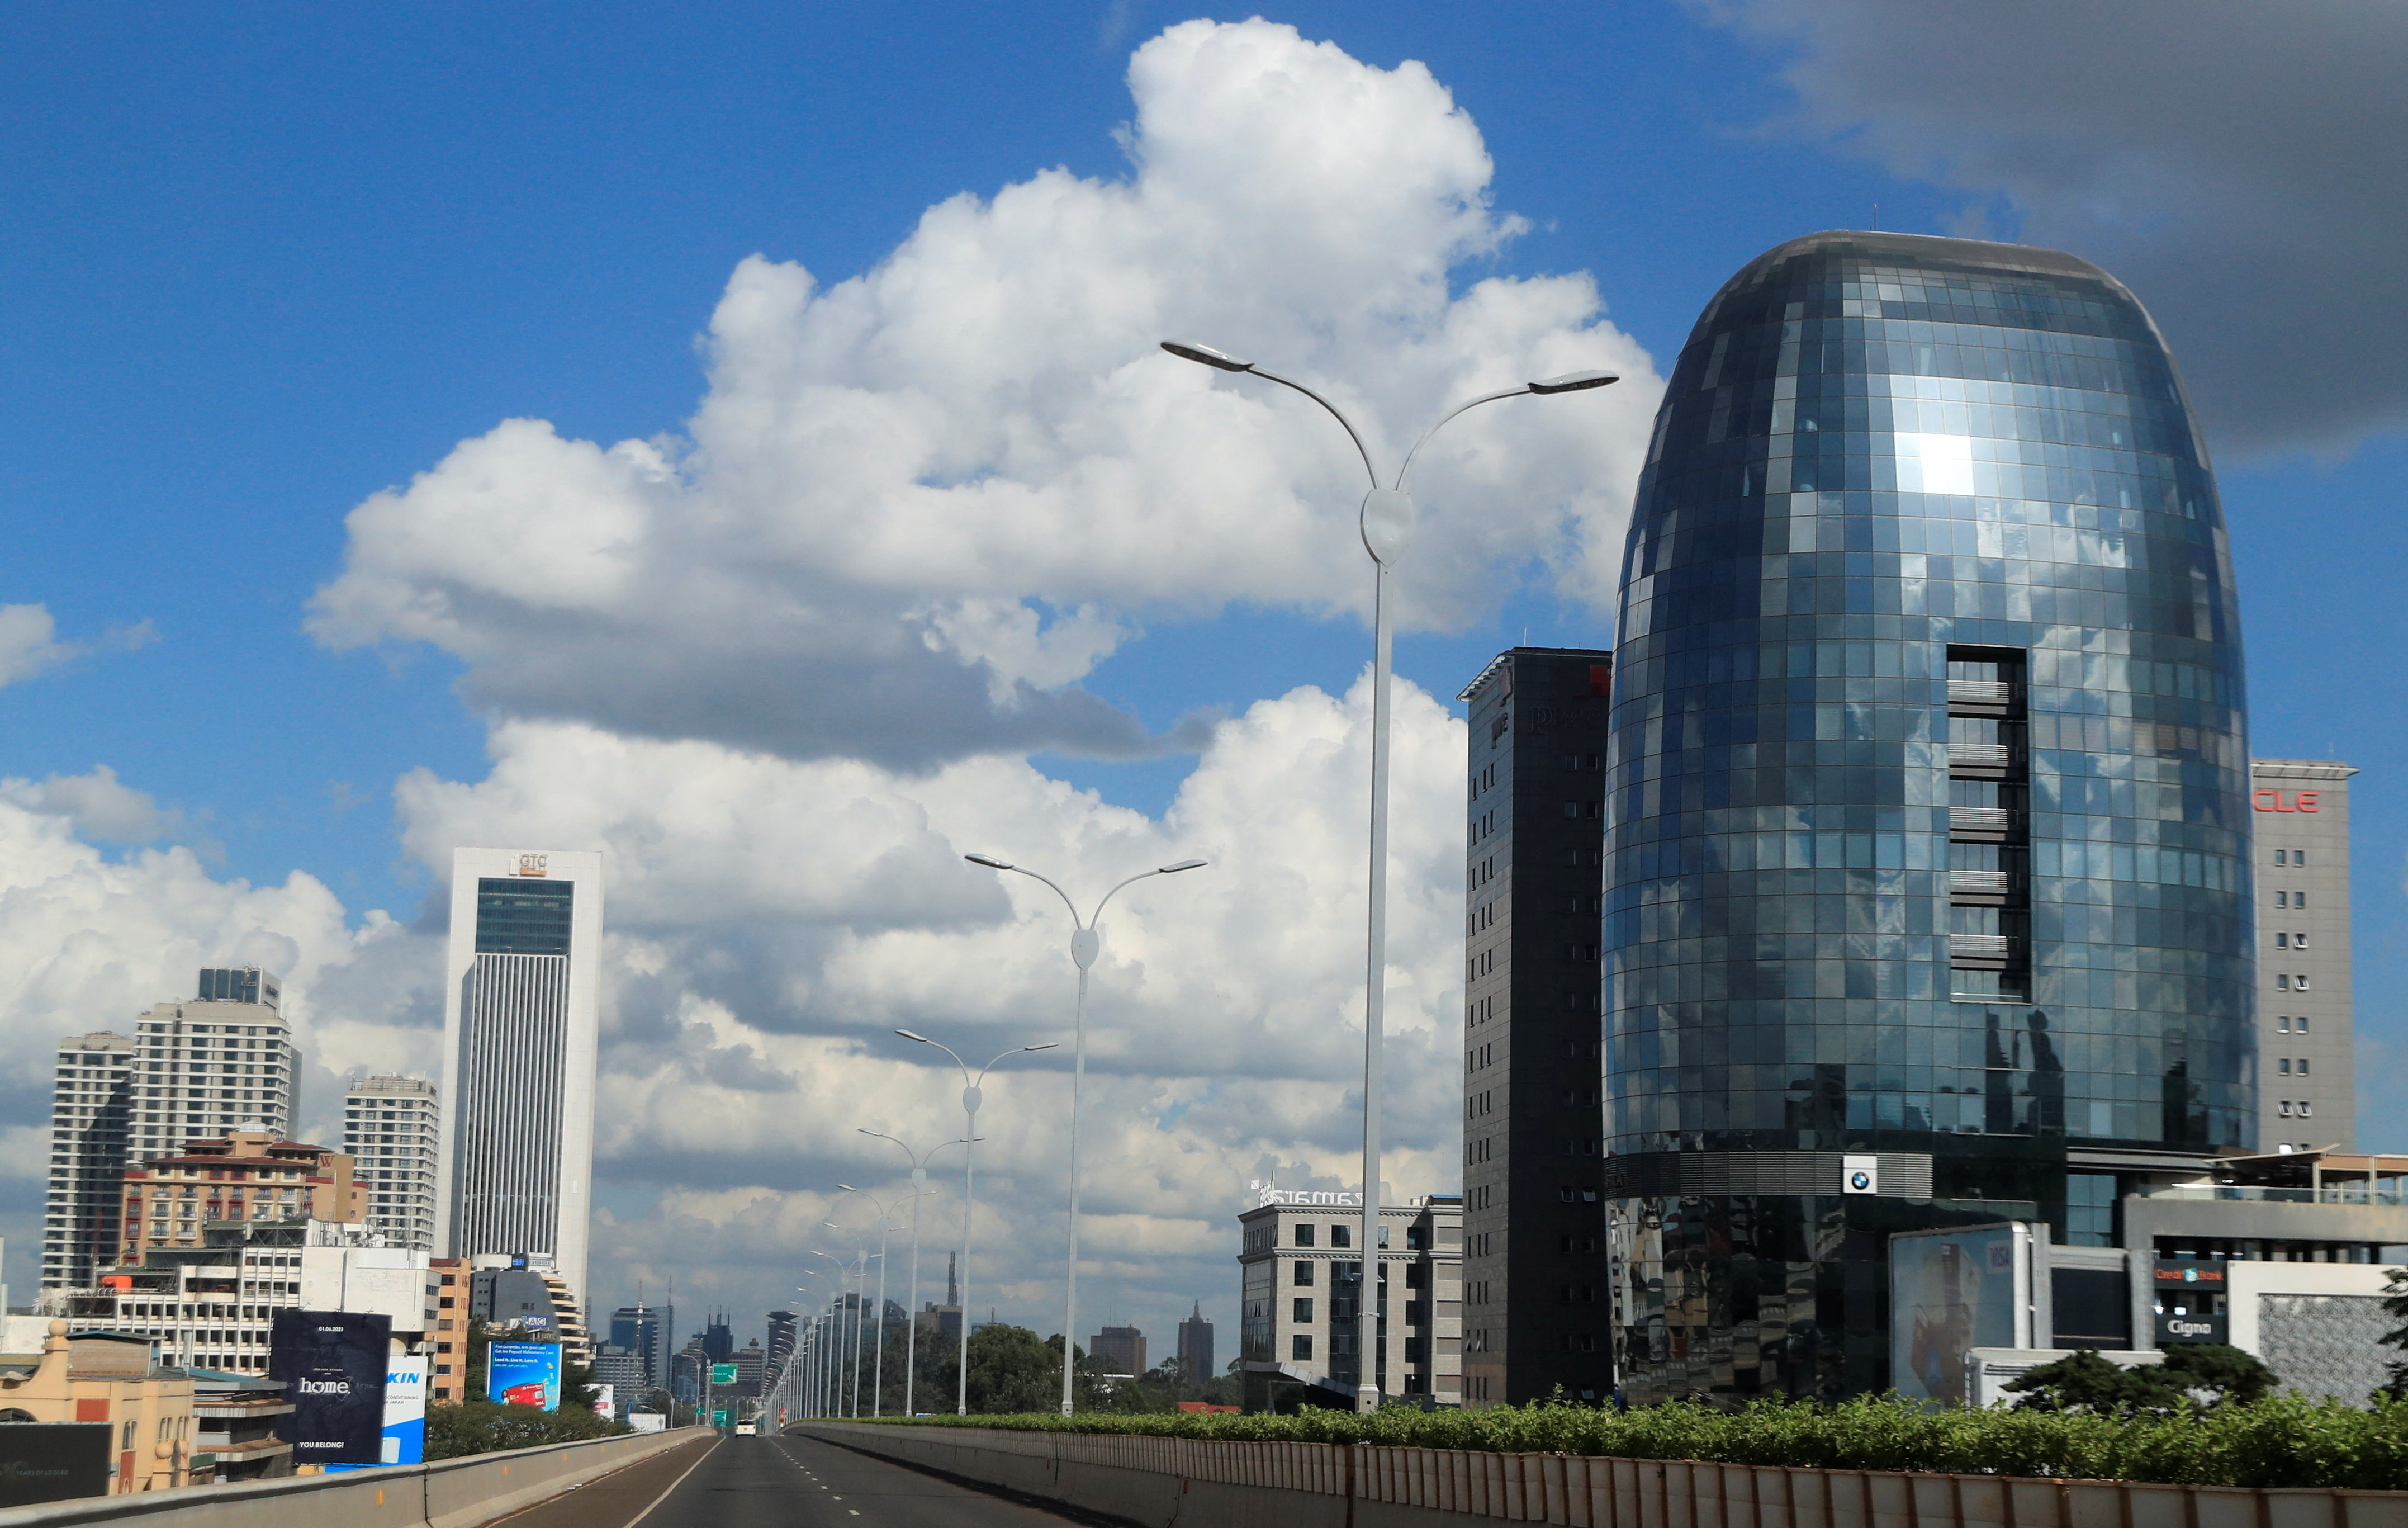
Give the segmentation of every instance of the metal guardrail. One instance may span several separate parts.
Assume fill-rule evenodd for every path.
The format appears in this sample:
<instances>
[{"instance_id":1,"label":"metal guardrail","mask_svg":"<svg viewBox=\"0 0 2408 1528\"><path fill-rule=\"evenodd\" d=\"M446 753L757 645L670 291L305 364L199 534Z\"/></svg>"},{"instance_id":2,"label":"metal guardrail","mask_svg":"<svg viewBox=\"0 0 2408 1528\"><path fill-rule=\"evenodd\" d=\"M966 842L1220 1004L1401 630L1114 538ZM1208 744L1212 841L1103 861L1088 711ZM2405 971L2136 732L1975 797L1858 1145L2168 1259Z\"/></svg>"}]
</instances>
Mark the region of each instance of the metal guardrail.
<instances>
[{"instance_id":1,"label":"metal guardrail","mask_svg":"<svg viewBox=\"0 0 2408 1528\"><path fill-rule=\"evenodd\" d=\"M2005 896L2012 891L2012 878L2009 872L2001 871L1951 870L1948 874L1951 893Z\"/></svg>"},{"instance_id":2,"label":"metal guardrail","mask_svg":"<svg viewBox=\"0 0 2408 1528\"><path fill-rule=\"evenodd\" d=\"M1950 701L1975 704L2002 705L2011 704L2013 700L2012 685L2001 681L1977 681L1950 679L1947 683L1947 697Z\"/></svg>"},{"instance_id":3,"label":"metal guardrail","mask_svg":"<svg viewBox=\"0 0 2408 1528\"><path fill-rule=\"evenodd\" d=\"M1950 827L1953 831L2005 832L2012 828L2012 812L2004 808L1952 806L1950 810Z\"/></svg>"},{"instance_id":4,"label":"metal guardrail","mask_svg":"<svg viewBox=\"0 0 2408 1528\"><path fill-rule=\"evenodd\" d=\"M1981 768L2002 769L2009 767L2013 760L2010 747L2004 744L1951 742L1947 745L1949 761L1951 768Z\"/></svg>"},{"instance_id":5,"label":"metal guardrail","mask_svg":"<svg viewBox=\"0 0 2408 1528\"><path fill-rule=\"evenodd\" d=\"M2408 1205L2408 1191L2327 1187L2318 1189L2234 1185L2174 1185L2140 1189L2136 1197L2200 1201L2249 1202L2352 1205Z\"/></svg>"},{"instance_id":6,"label":"metal guardrail","mask_svg":"<svg viewBox=\"0 0 2408 1528\"><path fill-rule=\"evenodd\" d=\"M1951 933L1950 938L1951 958L1993 960L2002 960L2008 958L2009 940L2005 935Z\"/></svg>"}]
</instances>

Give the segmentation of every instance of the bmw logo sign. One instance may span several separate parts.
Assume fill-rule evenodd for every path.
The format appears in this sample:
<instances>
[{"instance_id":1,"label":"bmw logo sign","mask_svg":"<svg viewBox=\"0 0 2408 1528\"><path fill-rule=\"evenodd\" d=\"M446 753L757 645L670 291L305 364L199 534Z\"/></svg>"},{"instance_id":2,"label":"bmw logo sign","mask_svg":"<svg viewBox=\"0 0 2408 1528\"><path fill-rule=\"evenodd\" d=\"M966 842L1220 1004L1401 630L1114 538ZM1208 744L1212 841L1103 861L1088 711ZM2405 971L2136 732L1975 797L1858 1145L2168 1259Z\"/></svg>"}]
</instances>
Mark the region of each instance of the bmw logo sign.
<instances>
[{"instance_id":1,"label":"bmw logo sign","mask_svg":"<svg viewBox=\"0 0 2408 1528\"><path fill-rule=\"evenodd\" d=\"M1861 1193L1870 1190L1872 1186L1872 1175L1861 1169L1850 1174L1849 1184L1851 1190Z\"/></svg>"}]
</instances>

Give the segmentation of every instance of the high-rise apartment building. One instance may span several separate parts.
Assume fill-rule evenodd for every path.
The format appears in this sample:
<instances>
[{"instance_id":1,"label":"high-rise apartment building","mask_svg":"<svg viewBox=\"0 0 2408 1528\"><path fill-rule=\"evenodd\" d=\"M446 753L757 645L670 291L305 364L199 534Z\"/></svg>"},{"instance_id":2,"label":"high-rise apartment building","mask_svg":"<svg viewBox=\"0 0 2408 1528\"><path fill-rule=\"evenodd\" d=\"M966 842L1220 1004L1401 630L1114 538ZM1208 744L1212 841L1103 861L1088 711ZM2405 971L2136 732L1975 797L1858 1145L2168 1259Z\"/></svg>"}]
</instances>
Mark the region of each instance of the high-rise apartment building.
<instances>
[{"instance_id":1,"label":"high-rise apartment building","mask_svg":"<svg viewBox=\"0 0 2408 1528\"><path fill-rule=\"evenodd\" d=\"M1527 1402L1555 1391L1593 1402L1611 1394L1612 1331L1599 1261L1607 1237L1599 1067L1601 833L1612 655L1607 651L1516 648L1498 656L1457 697L1469 706L1464 1082L1463 1401L1469 1406Z\"/></svg>"},{"instance_id":2,"label":"high-rise apartment building","mask_svg":"<svg viewBox=\"0 0 2408 1528\"><path fill-rule=\"evenodd\" d=\"M1214 1365L1214 1324L1200 1315L1200 1301L1193 1304L1191 1317L1181 1321L1177 1329L1177 1356L1182 1376L1188 1383L1201 1384L1217 1377Z\"/></svg>"},{"instance_id":3,"label":"high-rise apartment building","mask_svg":"<svg viewBox=\"0 0 2408 1528\"><path fill-rule=\"evenodd\" d=\"M292 1133L297 1105L298 1053L292 1043L290 1027L280 1013L280 986L276 974L254 967L202 969L196 1000L159 1003L137 1016L137 1055L128 1130L128 1165L136 1165L180 1151L186 1142L242 1128L282 1138Z\"/></svg>"},{"instance_id":4,"label":"high-rise apartment building","mask_svg":"<svg viewBox=\"0 0 2408 1528\"><path fill-rule=\"evenodd\" d=\"M2252 761L2258 930L2258 1138L2262 1151L2292 1152L2319 1146L2355 1152L2355 1122L2348 783L2357 768L2338 761L2260 759Z\"/></svg>"},{"instance_id":5,"label":"high-rise apartment building","mask_svg":"<svg viewBox=\"0 0 2408 1528\"><path fill-rule=\"evenodd\" d=\"M434 1248L438 1189L439 1111L435 1087L423 1079L400 1075L379 1075L352 1081L346 1092L343 1144L363 1187L367 1229L390 1246L431 1252Z\"/></svg>"},{"instance_id":6,"label":"high-rise apartment building","mask_svg":"<svg viewBox=\"0 0 2408 1528\"><path fill-rule=\"evenodd\" d=\"M781 1309L768 1312L767 1319L767 1362L769 1373L773 1376L781 1373L796 1347L799 1319L796 1313Z\"/></svg>"},{"instance_id":7,"label":"high-rise apartment building","mask_svg":"<svg viewBox=\"0 0 2408 1528\"><path fill-rule=\"evenodd\" d=\"M68 1037L60 1043L56 1064L40 1289L45 1290L92 1287L100 1272L112 1264L121 1239L120 1188L128 1145L127 1130L133 1085L136 1043L122 1035L104 1031Z\"/></svg>"},{"instance_id":8,"label":"high-rise apartment building","mask_svg":"<svg viewBox=\"0 0 2408 1528\"><path fill-rule=\"evenodd\" d=\"M62 1043L53 1104L53 1138L42 1280L44 1290L83 1288L116 1257L124 1239L119 1214L122 1175L129 1168L175 1153L189 1140L249 1125L280 1136L291 1129L298 1062L279 1008L280 987L275 974L254 968L209 968L199 972L197 998L189 1002L162 1002L139 1016L134 1039L105 1033L74 1037Z\"/></svg>"},{"instance_id":9,"label":"high-rise apartment building","mask_svg":"<svg viewBox=\"0 0 2408 1528\"><path fill-rule=\"evenodd\" d=\"M529 1255L548 1260L582 1301L585 1292L598 1018L598 958L604 905L599 853L462 848L454 850L447 980L441 1129L448 1183L437 1211L437 1241L458 1257Z\"/></svg>"},{"instance_id":10,"label":"high-rise apartment building","mask_svg":"<svg viewBox=\"0 0 2408 1528\"><path fill-rule=\"evenodd\" d=\"M1617 1336L1626 1395L1879 1392L1891 1383L1887 1236L1914 1229L2021 1219L2070 1247L2112 1247L2125 1186L2257 1144L2250 835L2242 639L2225 531L2207 454L2162 339L2134 296L2088 263L2037 248L1849 231L1793 239L1748 264L1709 303L1674 367L1639 488L1626 553L1606 785L1606 1129L1614 1153Z\"/></svg>"}]
</instances>

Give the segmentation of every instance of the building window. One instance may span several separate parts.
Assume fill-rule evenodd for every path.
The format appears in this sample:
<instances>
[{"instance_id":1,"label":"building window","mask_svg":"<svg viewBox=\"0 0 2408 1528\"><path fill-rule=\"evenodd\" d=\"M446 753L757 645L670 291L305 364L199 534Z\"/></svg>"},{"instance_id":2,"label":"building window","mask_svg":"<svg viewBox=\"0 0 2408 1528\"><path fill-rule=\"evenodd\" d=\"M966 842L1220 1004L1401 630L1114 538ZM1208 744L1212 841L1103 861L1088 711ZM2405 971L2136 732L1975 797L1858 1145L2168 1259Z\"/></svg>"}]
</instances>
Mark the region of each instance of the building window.
<instances>
[{"instance_id":1,"label":"building window","mask_svg":"<svg viewBox=\"0 0 2408 1528\"><path fill-rule=\"evenodd\" d=\"M2297 973L2292 977L2293 990L2298 991L2306 991L2310 989L2310 982L2307 973Z\"/></svg>"},{"instance_id":2,"label":"building window","mask_svg":"<svg viewBox=\"0 0 2408 1528\"><path fill-rule=\"evenodd\" d=\"M2280 1117L2287 1117L2292 1115L2292 1107L2289 1101L2281 1101L2278 1105Z\"/></svg>"},{"instance_id":3,"label":"building window","mask_svg":"<svg viewBox=\"0 0 2408 1528\"><path fill-rule=\"evenodd\" d=\"M1314 1274L1314 1263L1308 1261L1299 1261L1294 1264L1294 1273L1293 1283L1297 1287L1313 1287L1315 1282Z\"/></svg>"},{"instance_id":4,"label":"building window","mask_svg":"<svg viewBox=\"0 0 2408 1528\"><path fill-rule=\"evenodd\" d=\"M2295 1020L2295 1032L2305 1033L2309 1031L2309 1018L2305 1016L2298 1016Z\"/></svg>"},{"instance_id":5,"label":"building window","mask_svg":"<svg viewBox=\"0 0 2408 1528\"><path fill-rule=\"evenodd\" d=\"M2277 948L2288 948L2290 937L2289 933L2277 931L2275 942Z\"/></svg>"},{"instance_id":6,"label":"building window","mask_svg":"<svg viewBox=\"0 0 2408 1528\"><path fill-rule=\"evenodd\" d=\"M2278 1032L2290 1032L2291 1025L2289 1016L2278 1016Z\"/></svg>"},{"instance_id":7,"label":"building window","mask_svg":"<svg viewBox=\"0 0 2408 1528\"><path fill-rule=\"evenodd\" d=\"M2277 973L2275 977L2275 984L2277 990L2290 990L2290 976L2286 973Z\"/></svg>"},{"instance_id":8,"label":"building window","mask_svg":"<svg viewBox=\"0 0 2408 1528\"><path fill-rule=\"evenodd\" d=\"M2310 1074L2310 1059L2300 1058L2296 1060L2296 1074L2304 1076Z\"/></svg>"},{"instance_id":9,"label":"building window","mask_svg":"<svg viewBox=\"0 0 2408 1528\"><path fill-rule=\"evenodd\" d=\"M2312 1116L2312 1103L2308 1101L2300 1101L2298 1104L2298 1114L2303 1117Z\"/></svg>"},{"instance_id":10,"label":"building window","mask_svg":"<svg viewBox=\"0 0 2408 1528\"><path fill-rule=\"evenodd\" d=\"M1299 1247L1312 1247L1315 1244L1315 1229L1313 1223L1302 1222L1295 1226L1295 1245Z\"/></svg>"},{"instance_id":11,"label":"building window","mask_svg":"<svg viewBox=\"0 0 2408 1528\"><path fill-rule=\"evenodd\" d=\"M1298 1297L1292 1300L1292 1319L1298 1324L1310 1324L1313 1319L1313 1300L1309 1297Z\"/></svg>"},{"instance_id":12,"label":"building window","mask_svg":"<svg viewBox=\"0 0 2408 1528\"><path fill-rule=\"evenodd\" d=\"M1310 1362L1312 1358L1312 1338L1309 1335L1297 1334L1291 1337L1291 1360Z\"/></svg>"},{"instance_id":13,"label":"building window","mask_svg":"<svg viewBox=\"0 0 2408 1528\"><path fill-rule=\"evenodd\" d=\"M1343 1223L1331 1225L1332 1233L1329 1244L1332 1247L1347 1247L1351 1246L1351 1228Z\"/></svg>"},{"instance_id":14,"label":"building window","mask_svg":"<svg viewBox=\"0 0 2408 1528\"><path fill-rule=\"evenodd\" d=\"M2288 1075L2291 1072L2291 1062L2289 1059L2286 1058L2278 1060L2278 1075Z\"/></svg>"}]
</instances>

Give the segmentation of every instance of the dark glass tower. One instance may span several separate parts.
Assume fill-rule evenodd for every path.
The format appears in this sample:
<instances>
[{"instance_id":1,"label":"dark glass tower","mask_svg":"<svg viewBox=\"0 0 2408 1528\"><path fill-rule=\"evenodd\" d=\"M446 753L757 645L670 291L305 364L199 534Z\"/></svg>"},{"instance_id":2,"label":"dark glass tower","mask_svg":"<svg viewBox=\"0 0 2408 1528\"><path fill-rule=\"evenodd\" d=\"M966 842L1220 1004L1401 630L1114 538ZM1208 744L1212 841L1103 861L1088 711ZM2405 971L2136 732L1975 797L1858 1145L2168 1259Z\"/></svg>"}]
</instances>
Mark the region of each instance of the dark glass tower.
<instances>
[{"instance_id":1,"label":"dark glass tower","mask_svg":"<svg viewBox=\"0 0 2408 1528\"><path fill-rule=\"evenodd\" d=\"M2206 453L2163 340L2136 299L2098 267L2042 250L1914 236L1828 232L1785 243L1747 265L1708 305L1681 354L1660 410L1627 547L1609 759L1604 930L1609 1145L1615 1155L1619 1378L1632 1400L1685 1391L1844 1393L1887 1386L1885 1239L1892 1230L2005 1218L2044 1218L2064 1243L2068 1207L2111 1204L2117 1172L2255 1143L2247 760L2241 640L2225 533ZM1878 1157L1877 1192L1843 1192L1842 1153Z\"/></svg>"}]
</instances>

